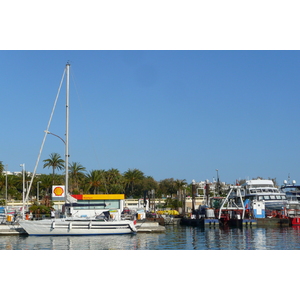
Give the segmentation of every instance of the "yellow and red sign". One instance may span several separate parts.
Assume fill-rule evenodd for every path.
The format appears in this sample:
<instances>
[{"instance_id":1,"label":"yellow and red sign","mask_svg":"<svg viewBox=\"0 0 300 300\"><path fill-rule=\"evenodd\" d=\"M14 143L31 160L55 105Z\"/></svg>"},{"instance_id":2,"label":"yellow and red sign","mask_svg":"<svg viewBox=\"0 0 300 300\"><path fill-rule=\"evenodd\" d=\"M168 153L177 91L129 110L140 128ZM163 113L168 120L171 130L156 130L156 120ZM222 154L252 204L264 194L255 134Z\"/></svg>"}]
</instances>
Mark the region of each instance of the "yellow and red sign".
<instances>
[{"instance_id":1,"label":"yellow and red sign","mask_svg":"<svg viewBox=\"0 0 300 300\"><path fill-rule=\"evenodd\" d=\"M65 197L65 186L59 185L60 186L55 185L57 186L52 186L52 198L55 197Z\"/></svg>"},{"instance_id":2,"label":"yellow and red sign","mask_svg":"<svg viewBox=\"0 0 300 300\"><path fill-rule=\"evenodd\" d=\"M78 200L118 200L125 199L125 195L123 194L84 194L82 195L71 195Z\"/></svg>"}]
</instances>

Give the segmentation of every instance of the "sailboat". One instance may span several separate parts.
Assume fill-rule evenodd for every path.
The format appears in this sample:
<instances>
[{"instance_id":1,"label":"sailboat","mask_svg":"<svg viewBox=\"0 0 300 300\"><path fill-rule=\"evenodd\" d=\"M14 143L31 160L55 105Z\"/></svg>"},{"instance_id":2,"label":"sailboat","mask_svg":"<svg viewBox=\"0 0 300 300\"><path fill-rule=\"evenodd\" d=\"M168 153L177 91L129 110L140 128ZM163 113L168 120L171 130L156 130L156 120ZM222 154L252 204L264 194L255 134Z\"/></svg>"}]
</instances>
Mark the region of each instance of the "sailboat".
<instances>
[{"instance_id":1,"label":"sailboat","mask_svg":"<svg viewBox=\"0 0 300 300\"><path fill-rule=\"evenodd\" d=\"M30 235L66 235L70 236L75 235L86 235L129 234L133 234L137 232L135 225L137 220L124 220L120 218L121 214L117 214L119 217L112 219L110 217L109 211L103 211L102 213L93 217L82 216L80 217L70 217L36 220L19 220L19 223L26 232ZM77 201L77 199L71 196L68 191L68 174L69 160L68 162L69 154L69 83L70 65L68 62L65 69L66 77L66 129L65 152L65 203L71 205ZM35 175L36 169L35 167L34 175ZM28 192L26 197L28 197L29 192ZM45 141L45 136L43 142ZM31 186L31 181L29 190ZM46 134L47 135L47 129Z\"/></svg>"}]
</instances>

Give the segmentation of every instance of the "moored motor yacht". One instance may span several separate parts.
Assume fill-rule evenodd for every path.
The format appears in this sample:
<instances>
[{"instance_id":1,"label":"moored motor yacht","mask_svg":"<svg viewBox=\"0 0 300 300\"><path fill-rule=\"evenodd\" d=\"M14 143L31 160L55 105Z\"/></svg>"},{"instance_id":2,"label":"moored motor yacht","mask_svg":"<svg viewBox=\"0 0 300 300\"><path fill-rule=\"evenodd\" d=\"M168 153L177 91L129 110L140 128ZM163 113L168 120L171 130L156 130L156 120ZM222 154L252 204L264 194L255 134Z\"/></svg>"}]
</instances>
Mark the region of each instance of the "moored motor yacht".
<instances>
[{"instance_id":1,"label":"moored motor yacht","mask_svg":"<svg viewBox=\"0 0 300 300\"><path fill-rule=\"evenodd\" d=\"M280 210L285 207L287 203L287 199L286 194L278 189L274 184L273 180L256 179L254 180L246 180L246 182L241 185L243 189L242 193L245 200L248 199L251 201L257 200L260 201L264 201L266 209L273 210Z\"/></svg>"},{"instance_id":2,"label":"moored motor yacht","mask_svg":"<svg viewBox=\"0 0 300 300\"><path fill-rule=\"evenodd\" d=\"M296 203L300 203L300 185L297 185L295 180L292 181L292 184L291 184L285 180L283 185L280 188L281 191L285 193L288 201L291 202Z\"/></svg>"}]
</instances>

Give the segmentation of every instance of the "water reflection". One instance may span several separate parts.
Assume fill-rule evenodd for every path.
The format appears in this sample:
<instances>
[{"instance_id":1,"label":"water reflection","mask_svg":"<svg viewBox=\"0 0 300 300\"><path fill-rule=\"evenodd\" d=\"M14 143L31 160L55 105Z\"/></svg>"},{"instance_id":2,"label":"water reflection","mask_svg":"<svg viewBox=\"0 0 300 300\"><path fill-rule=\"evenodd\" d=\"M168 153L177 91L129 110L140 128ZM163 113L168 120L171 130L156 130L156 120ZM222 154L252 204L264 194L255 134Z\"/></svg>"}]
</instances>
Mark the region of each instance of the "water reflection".
<instances>
[{"instance_id":1,"label":"water reflection","mask_svg":"<svg viewBox=\"0 0 300 300\"><path fill-rule=\"evenodd\" d=\"M232 229L210 228L201 229L193 227L167 226L165 233L141 233L134 235L108 236L80 236L76 237L60 236L39 237L31 236L0 236L0 249L3 250L106 250L274 250L295 250L300 248L300 227L268 228L238 228Z\"/></svg>"}]
</instances>

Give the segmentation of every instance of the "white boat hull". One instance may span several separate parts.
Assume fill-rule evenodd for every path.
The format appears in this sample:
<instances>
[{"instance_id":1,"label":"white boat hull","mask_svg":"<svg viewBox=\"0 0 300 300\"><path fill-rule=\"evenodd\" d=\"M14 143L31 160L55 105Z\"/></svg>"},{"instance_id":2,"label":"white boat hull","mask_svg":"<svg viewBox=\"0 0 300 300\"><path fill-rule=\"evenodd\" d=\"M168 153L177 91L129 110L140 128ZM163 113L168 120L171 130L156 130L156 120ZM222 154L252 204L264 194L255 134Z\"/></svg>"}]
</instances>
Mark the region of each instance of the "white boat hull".
<instances>
[{"instance_id":1,"label":"white boat hull","mask_svg":"<svg viewBox=\"0 0 300 300\"><path fill-rule=\"evenodd\" d=\"M93 220L84 220L76 219L72 220L66 219L46 219L44 220L29 221L27 220L19 221L19 223L23 228L29 235L69 235L67 236L76 235L104 235L127 234L131 234L137 231L135 226L134 221L128 220L113 221Z\"/></svg>"},{"instance_id":2,"label":"white boat hull","mask_svg":"<svg viewBox=\"0 0 300 300\"><path fill-rule=\"evenodd\" d=\"M281 201L283 200L278 201L274 200L265 200L265 208L271 210L279 210L283 209L286 205L287 204L287 200Z\"/></svg>"}]
</instances>

